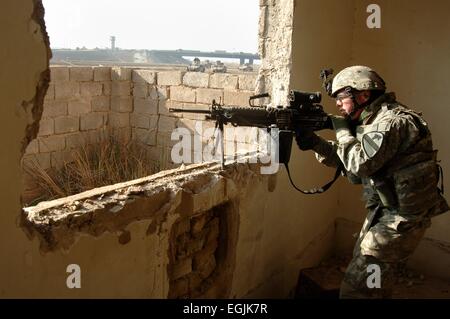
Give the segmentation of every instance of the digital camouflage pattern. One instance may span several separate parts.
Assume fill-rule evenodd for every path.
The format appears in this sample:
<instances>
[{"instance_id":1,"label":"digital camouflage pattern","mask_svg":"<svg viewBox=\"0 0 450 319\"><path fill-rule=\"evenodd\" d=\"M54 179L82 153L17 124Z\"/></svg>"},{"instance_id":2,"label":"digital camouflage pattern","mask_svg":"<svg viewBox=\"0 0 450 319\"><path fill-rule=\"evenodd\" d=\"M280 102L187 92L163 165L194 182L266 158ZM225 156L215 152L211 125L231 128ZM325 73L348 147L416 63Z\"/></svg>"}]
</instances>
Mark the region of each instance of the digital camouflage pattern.
<instances>
[{"instance_id":1,"label":"digital camouflage pattern","mask_svg":"<svg viewBox=\"0 0 450 319\"><path fill-rule=\"evenodd\" d=\"M346 68L341 71L333 78L331 95L335 96L337 92L344 88L349 86L356 90L362 91L363 90L380 90L384 91L386 89L384 80L373 70L366 66L352 66Z\"/></svg>"},{"instance_id":2,"label":"digital camouflage pattern","mask_svg":"<svg viewBox=\"0 0 450 319\"><path fill-rule=\"evenodd\" d=\"M426 123L419 114L396 102L394 93L388 93L381 96L365 108L360 117L360 121L353 134L350 128L339 129L336 133L338 142L328 142L321 138L313 148L319 161L328 166L343 165L351 182L363 184L363 193L368 214L354 249L353 258L347 269L341 289L341 298L388 297L394 280L394 270L410 256L417 246L430 224L430 218L449 210L447 203L440 193L438 186L439 174L436 159L436 151L433 150L431 134ZM366 267L371 264L377 264L381 269L381 289L369 289L366 282L369 274Z\"/></svg>"}]
</instances>

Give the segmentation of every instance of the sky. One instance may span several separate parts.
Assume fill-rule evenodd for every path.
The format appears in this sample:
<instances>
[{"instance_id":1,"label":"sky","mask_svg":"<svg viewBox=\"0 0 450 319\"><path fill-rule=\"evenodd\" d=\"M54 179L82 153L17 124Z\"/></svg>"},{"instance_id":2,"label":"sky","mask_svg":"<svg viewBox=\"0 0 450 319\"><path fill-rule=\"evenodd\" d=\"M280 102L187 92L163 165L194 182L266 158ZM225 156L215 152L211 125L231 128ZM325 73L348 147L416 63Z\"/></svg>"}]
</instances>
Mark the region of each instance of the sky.
<instances>
[{"instance_id":1,"label":"sky","mask_svg":"<svg viewBox=\"0 0 450 319\"><path fill-rule=\"evenodd\" d=\"M95 48L101 48L110 47L110 36L116 36L116 46L123 49L174 50L178 49L207 51L224 50L231 52L242 52L257 53L259 6L259 0L43 0L46 25L52 48L74 48L78 47Z\"/></svg>"}]
</instances>

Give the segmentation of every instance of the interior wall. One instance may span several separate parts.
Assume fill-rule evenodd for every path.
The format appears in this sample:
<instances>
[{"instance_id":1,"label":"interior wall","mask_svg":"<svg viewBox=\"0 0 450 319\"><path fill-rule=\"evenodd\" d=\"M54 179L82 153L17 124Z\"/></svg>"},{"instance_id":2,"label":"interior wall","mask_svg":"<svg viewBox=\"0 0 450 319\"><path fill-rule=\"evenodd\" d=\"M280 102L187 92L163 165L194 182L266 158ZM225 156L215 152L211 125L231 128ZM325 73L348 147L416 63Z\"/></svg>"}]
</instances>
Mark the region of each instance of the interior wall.
<instances>
[{"instance_id":1,"label":"interior wall","mask_svg":"<svg viewBox=\"0 0 450 319\"><path fill-rule=\"evenodd\" d=\"M371 1L357 1L354 20L356 21L354 30L352 56L352 64L364 64L372 66L382 75L386 82L389 90L395 92L399 101L418 111L423 112L424 119L428 122L433 135L434 148L439 150L438 154L445 176L450 172L450 151L448 137L450 135L448 103L450 96L450 79L447 74L450 67L450 21L447 16L450 11L450 2L443 0L437 0L430 3L418 0L410 1L393 1L383 0L377 2L381 9L381 29L368 29L365 24L365 20L368 15L365 10ZM440 248L431 248L429 240L436 240L444 244L450 245L450 213L433 218L431 228L427 231L425 237L430 239L422 242L412 259L412 265L441 276L450 276L450 255ZM351 199L344 195L349 191L343 187L340 199L345 205L351 206ZM440 263L430 263L428 258L422 258L425 254L429 257L433 256L441 261ZM354 209L354 215L349 217L360 220L360 213ZM450 182L447 177L444 181L444 188L449 189ZM447 200L450 200L449 194L444 194Z\"/></svg>"},{"instance_id":2,"label":"interior wall","mask_svg":"<svg viewBox=\"0 0 450 319\"><path fill-rule=\"evenodd\" d=\"M445 173L450 171L450 150L448 141L450 113L448 107L450 80L447 74L450 67L450 36L450 21L447 16L450 9L450 2L442 0L433 1L432 4L418 0L410 1L396 1L382 0L375 2L381 7L381 29L368 29L366 22L369 15L367 8L373 1L334 1L330 0L314 1L297 1L295 10L292 79L292 88L314 90L319 87L318 73L321 67L334 67L335 73L349 65L361 64L370 66L377 70L387 82L388 90L396 92L398 100L414 109L422 112L430 127L433 134L434 147L439 150L438 155ZM450 262L446 248L450 242L450 213L433 218L433 226L426 233L427 239L422 242L411 261L413 266L437 275L446 276L450 273ZM366 215L362 199L360 186L351 185L342 177L334 192L319 196L331 199L337 203L336 216L339 220L346 220L351 223L362 223ZM299 153L299 169L316 166L310 154ZM317 183L325 168L308 170L307 176ZM336 114L333 101L324 96L325 110ZM449 189L449 179L445 178L444 188ZM430 258L439 259L440 263L429 263ZM334 134L320 133L334 139ZM350 231L343 236L352 236Z\"/></svg>"},{"instance_id":3,"label":"interior wall","mask_svg":"<svg viewBox=\"0 0 450 319\"><path fill-rule=\"evenodd\" d=\"M397 96L397 100L422 113L432 132L434 147L439 150L438 157L442 160L441 164L445 172L450 172L450 151L448 138L450 134L448 104L450 97L450 79L447 74L450 67L450 21L447 16L450 9L450 2L443 0L432 1L433 5L419 0L411 1L391 1L386 0L377 2L381 9L382 24L380 29L367 29L365 21L367 16L366 9L371 1L361 1L355 2L356 7L354 20L356 21L354 31L351 64L357 64L370 65L379 72L387 83L388 91L394 91ZM436 239L450 242L450 213L434 219L432 228L427 232L427 236ZM350 200L343 191L341 198L342 202L346 202ZM447 177L444 187L448 189L450 182ZM450 196L446 195L448 201Z\"/></svg>"}]
</instances>

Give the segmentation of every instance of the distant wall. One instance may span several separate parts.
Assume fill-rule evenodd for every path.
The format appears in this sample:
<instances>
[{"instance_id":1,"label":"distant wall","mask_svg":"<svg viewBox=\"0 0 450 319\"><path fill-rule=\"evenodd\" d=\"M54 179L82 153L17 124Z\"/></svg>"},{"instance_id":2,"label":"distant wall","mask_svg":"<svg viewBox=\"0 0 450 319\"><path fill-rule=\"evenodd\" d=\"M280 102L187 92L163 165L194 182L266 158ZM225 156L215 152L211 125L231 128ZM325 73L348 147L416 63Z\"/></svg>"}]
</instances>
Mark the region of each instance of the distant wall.
<instances>
[{"instance_id":1,"label":"distant wall","mask_svg":"<svg viewBox=\"0 0 450 319\"><path fill-rule=\"evenodd\" d=\"M22 161L26 165L37 163L42 169L60 168L67 162L73 161L74 156L73 151L83 146L98 143L107 136L115 136L125 144L135 140L146 154L150 167L154 167L155 171L175 167L181 164L172 162L171 151L174 144L179 141L171 141L171 133L178 127L184 127L194 133L196 121L202 121L203 130L214 126L214 122L204 122L204 115L196 114L169 113L169 107L208 108L213 100L231 105L248 105L248 97L254 93L256 74L252 73L233 74L219 73L214 74L176 71L160 71L145 69L114 67L68 67L52 66L51 71L51 81L45 99L37 137L28 146ZM24 194L25 200L36 196L36 185L32 178L25 174L26 188ZM203 160L191 148L191 161L196 154L197 161ZM245 149L246 140L236 147ZM203 137L203 143L209 142ZM225 137L232 140L232 136Z\"/></svg>"}]
</instances>

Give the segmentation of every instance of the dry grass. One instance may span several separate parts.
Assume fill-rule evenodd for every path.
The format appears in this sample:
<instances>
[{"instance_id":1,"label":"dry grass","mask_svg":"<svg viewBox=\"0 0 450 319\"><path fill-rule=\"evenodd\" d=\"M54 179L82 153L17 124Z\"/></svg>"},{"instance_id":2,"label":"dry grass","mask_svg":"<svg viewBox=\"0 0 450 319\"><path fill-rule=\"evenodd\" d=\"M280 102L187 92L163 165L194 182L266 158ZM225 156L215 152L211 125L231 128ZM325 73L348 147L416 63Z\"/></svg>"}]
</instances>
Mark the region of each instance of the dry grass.
<instances>
[{"instance_id":1,"label":"dry grass","mask_svg":"<svg viewBox=\"0 0 450 319\"><path fill-rule=\"evenodd\" d=\"M29 176L35 185L34 196L25 196L24 200L26 206L34 205L41 201L54 199L71 195L95 188L135 179L153 174L159 171L159 167L157 167L149 161L146 155L145 148L141 147L136 143L131 143L125 144L112 137L104 138L100 143L93 145L85 146L73 151L71 160L63 163L60 169L45 170L35 161L24 163L24 170Z\"/></svg>"}]
</instances>

